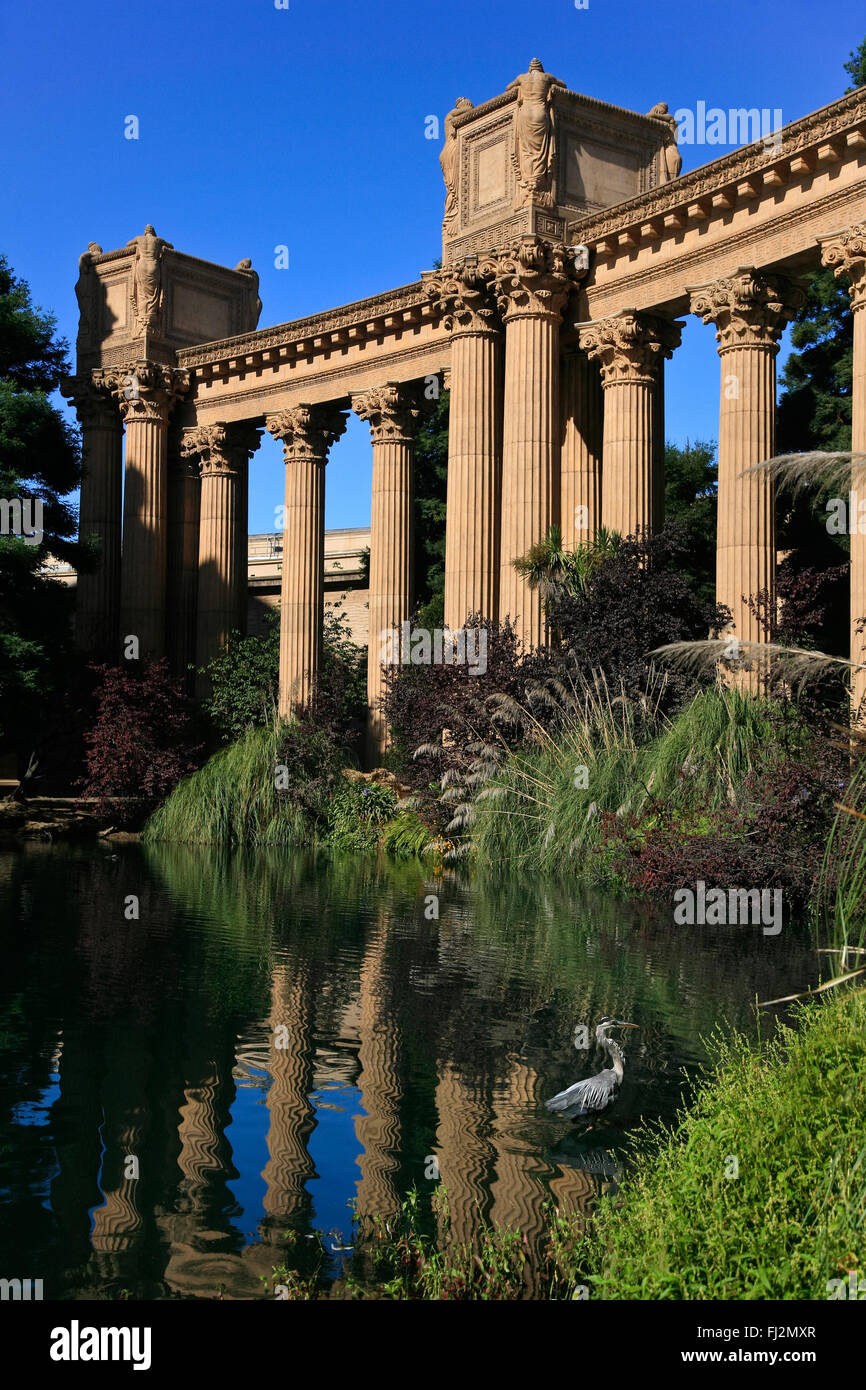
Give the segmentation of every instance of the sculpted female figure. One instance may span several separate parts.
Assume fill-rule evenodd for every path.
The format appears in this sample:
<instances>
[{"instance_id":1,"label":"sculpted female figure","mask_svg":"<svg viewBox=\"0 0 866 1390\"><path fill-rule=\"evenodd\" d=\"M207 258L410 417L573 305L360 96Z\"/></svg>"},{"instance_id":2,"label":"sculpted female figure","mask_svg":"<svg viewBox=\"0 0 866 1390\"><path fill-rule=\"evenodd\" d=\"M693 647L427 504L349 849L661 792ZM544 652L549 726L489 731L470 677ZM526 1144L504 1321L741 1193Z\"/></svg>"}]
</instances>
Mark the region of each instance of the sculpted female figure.
<instances>
[{"instance_id":1,"label":"sculpted female figure","mask_svg":"<svg viewBox=\"0 0 866 1390\"><path fill-rule=\"evenodd\" d=\"M457 101L453 110L448 113L444 121L445 141L440 156L440 163L446 188L446 198L443 221L443 225L447 227L456 218L458 210L457 184L458 180L457 162L458 148L455 125L455 118L463 110L472 106L472 101L461 96Z\"/></svg>"},{"instance_id":2,"label":"sculpted female figure","mask_svg":"<svg viewBox=\"0 0 866 1390\"><path fill-rule=\"evenodd\" d=\"M515 205L519 207L532 202L549 208L553 203L550 189L554 150L554 129L552 91L555 87L565 88L565 83L545 72L539 59L533 57L527 73L519 75L506 90L516 89L518 96L515 126L516 138L516 159L519 183Z\"/></svg>"},{"instance_id":3,"label":"sculpted female figure","mask_svg":"<svg viewBox=\"0 0 866 1390\"><path fill-rule=\"evenodd\" d=\"M648 114L666 123L670 132L666 140L663 153L664 159L664 182L671 181L679 176L682 166L682 157L677 147L678 123L675 116L669 113L667 102L661 102L652 108Z\"/></svg>"}]
</instances>

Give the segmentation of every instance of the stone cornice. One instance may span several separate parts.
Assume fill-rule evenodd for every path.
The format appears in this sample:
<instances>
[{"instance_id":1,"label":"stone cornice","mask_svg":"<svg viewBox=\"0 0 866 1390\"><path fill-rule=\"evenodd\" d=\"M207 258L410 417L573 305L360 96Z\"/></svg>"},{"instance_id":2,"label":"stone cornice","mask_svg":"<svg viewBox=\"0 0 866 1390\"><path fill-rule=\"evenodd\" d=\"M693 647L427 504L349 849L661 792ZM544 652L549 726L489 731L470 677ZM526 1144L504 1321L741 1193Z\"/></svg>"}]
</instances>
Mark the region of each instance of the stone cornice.
<instances>
[{"instance_id":1,"label":"stone cornice","mask_svg":"<svg viewBox=\"0 0 866 1390\"><path fill-rule=\"evenodd\" d=\"M723 278L707 285L690 289L691 312L717 327L716 340L720 354L739 348L762 348L777 351L783 329L805 301L805 292L799 285L783 276L761 273L745 266L733 276Z\"/></svg>"},{"instance_id":2,"label":"stone cornice","mask_svg":"<svg viewBox=\"0 0 866 1390\"><path fill-rule=\"evenodd\" d=\"M602 386L608 387L620 384L642 383L648 384L654 381L660 365L679 345L684 324L661 316L629 309L600 321L579 326L579 347L600 367Z\"/></svg>"},{"instance_id":3,"label":"stone cornice","mask_svg":"<svg viewBox=\"0 0 866 1390\"><path fill-rule=\"evenodd\" d=\"M411 443L414 439L414 425L420 414L411 390L399 383L388 383L381 387L374 387L351 395L352 410L363 420L369 423L373 444L388 443Z\"/></svg>"},{"instance_id":4,"label":"stone cornice","mask_svg":"<svg viewBox=\"0 0 866 1390\"><path fill-rule=\"evenodd\" d=\"M423 322L435 321L438 317L425 292L420 280L412 284L318 314L272 327L178 351L177 358L179 365L206 377L209 368L213 373L230 374L251 367L266 353L270 362L301 356L317 355L355 343L371 341L405 331Z\"/></svg>"},{"instance_id":5,"label":"stone cornice","mask_svg":"<svg viewBox=\"0 0 866 1390\"><path fill-rule=\"evenodd\" d=\"M683 223L707 216L703 203L727 191L748 193L749 175L772 174L777 167L787 165L793 181L802 176L808 176L823 162L836 162L849 135L858 149L866 148L866 134L859 129L866 124L866 91L860 89L782 128L777 134L779 148L767 149L763 140L756 141L601 213L594 213L568 222L568 241L595 245L628 233L635 228L678 213ZM753 196L758 196L760 180L756 180Z\"/></svg>"}]
</instances>

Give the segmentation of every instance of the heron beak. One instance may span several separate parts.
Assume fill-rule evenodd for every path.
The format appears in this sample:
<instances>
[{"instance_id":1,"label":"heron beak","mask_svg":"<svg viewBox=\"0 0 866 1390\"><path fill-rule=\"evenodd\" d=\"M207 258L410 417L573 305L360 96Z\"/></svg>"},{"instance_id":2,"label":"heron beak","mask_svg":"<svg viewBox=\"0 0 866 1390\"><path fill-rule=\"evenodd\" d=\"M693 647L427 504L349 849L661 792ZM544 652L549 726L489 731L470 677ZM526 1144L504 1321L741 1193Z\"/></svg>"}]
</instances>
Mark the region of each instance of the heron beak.
<instances>
[{"instance_id":1,"label":"heron beak","mask_svg":"<svg viewBox=\"0 0 866 1390\"><path fill-rule=\"evenodd\" d=\"M639 1025L634 1024L629 1022L618 1020L616 1025L628 1028L635 1029L639 1029Z\"/></svg>"}]
</instances>

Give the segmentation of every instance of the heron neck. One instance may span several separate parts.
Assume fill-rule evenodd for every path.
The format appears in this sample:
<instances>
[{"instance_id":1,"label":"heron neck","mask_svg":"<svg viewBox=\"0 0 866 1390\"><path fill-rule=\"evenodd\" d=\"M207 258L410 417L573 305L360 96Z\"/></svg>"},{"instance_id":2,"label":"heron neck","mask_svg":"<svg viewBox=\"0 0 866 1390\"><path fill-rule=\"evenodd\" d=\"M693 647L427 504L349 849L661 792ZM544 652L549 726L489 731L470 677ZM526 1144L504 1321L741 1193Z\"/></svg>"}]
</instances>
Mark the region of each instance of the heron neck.
<instances>
[{"instance_id":1,"label":"heron neck","mask_svg":"<svg viewBox=\"0 0 866 1390\"><path fill-rule=\"evenodd\" d=\"M614 1072L619 1078L623 1077L624 1054L616 1041L608 1037L604 1037L602 1045L608 1052L612 1059Z\"/></svg>"}]
</instances>

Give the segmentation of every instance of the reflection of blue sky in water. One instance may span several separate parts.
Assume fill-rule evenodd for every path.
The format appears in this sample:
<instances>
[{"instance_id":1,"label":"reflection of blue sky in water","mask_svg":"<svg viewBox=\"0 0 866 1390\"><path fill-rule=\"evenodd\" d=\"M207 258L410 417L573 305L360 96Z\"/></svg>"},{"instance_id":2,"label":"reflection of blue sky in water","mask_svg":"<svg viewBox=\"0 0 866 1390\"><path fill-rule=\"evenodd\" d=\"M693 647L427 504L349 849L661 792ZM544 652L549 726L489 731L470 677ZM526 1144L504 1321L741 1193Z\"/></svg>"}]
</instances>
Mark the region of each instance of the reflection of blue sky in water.
<instances>
[{"instance_id":1,"label":"reflection of blue sky in water","mask_svg":"<svg viewBox=\"0 0 866 1390\"><path fill-rule=\"evenodd\" d=\"M173 848L105 854L51 847L0 856L0 921L19 924L0 983L0 1095L6 1106L0 1180L10 1214L0 1230L0 1244L56 1291L115 1297L121 1287L151 1298L166 1291L209 1298L219 1282L247 1298L262 1292L259 1278L287 1255L281 1232L293 1229L309 1270L315 1265L312 1229L351 1236L350 1201L361 1194L368 1212L389 1212L413 1184L427 1201L426 1156L436 1155L463 1233L470 1234L479 1210L501 1223L536 1231L546 1195L583 1206L618 1176L625 1141L641 1119L672 1118L684 1092L681 1071L704 1060L702 1038L724 1019L750 1029L752 1000L791 992L815 981L816 962L808 932L786 926L779 939L745 928L679 928L645 910L513 876L474 882L366 861L312 861L276 855L230 856ZM626 1077L614 1111L587 1135L546 1115L543 1100L604 1064L596 1050L575 1051L574 1027L609 1012L642 1025L626 1042ZM105 908L131 887L141 895L141 922L118 927ZM141 1161L141 1180L123 1187L121 1162L131 1143ZM284 1019L291 1044L279 1061L270 1052L273 1026ZM440 920L424 919L424 898L435 889L441 898Z\"/></svg>"}]
</instances>

